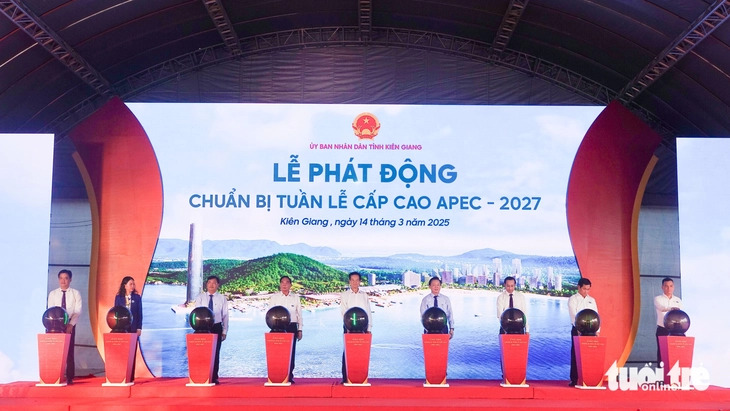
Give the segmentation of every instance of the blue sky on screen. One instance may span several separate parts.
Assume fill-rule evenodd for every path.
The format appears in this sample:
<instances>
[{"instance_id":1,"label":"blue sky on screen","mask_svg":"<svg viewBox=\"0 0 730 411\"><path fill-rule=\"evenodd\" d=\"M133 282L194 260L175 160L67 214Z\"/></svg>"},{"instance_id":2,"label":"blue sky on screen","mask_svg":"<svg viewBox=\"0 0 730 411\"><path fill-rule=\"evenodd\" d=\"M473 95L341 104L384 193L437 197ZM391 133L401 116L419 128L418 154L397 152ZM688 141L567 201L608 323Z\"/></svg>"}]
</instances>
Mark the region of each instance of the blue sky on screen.
<instances>
[{"instance_id":1,"label":"blue sky on screen","mask_svg":"<svg viewBox=\"0 0 730 411\"><path fill-rule=\"evenodd\" d=\"M38 369L37 346L27 342L36 340L36 334L43 330L41 319L46 303L46 285L48 269L48 252L53 144L53 135L0 134L0 204L0 225L2 232L0 239L0 255L6 280L20 281L22 292L7 293L3 298L3 307L28 307L14 310L13 321L23 326L14 328L12 338L0 338L0 383L24 379L29 380L37 378Z\"/></svg>"},{"instance_id":2,"label":"blue sky on screen","mask_svg":"<svg viewBox=\"0 0 730 411\"><path fill-rule=\"evenodd\" d=\"M709 370L711 384L730 387L730 345L726 344L730 337L727 326L727 305L722 303L727 299L727 292L730 288L730 218L727 213L730 200L730 138L677 138L677 158L680 234L680 249L683 309L692 318L688 335L696 336L694 365L701 365Z\"/></svg>"},{"instance_id":3,"label":"blue sky on screen","mask_svg":"<svg viewBox=\"0 0 730 411\"><path fill-rule=\"evenodd\" d=\"M180 104L133 104L128 104L149 135L162 170L165 206L161 238L188 239L190 222L201 225L204 239L268 239L284 244L304 243L335 248L347 256L380 256L409 252L440 255L453 255L480 248L494 248L520 253L551 255L572 255L565 220L565 196L567 180L578 145L602 107L329 105ZM331 164L372 163L367 182L308 182L304 170L301 182L274 182L273 164L285 167L291 155L297 155L303 169L310 163ZM378 172L382 164L403 165L407 158L414 164L452 164L459 175L454 183L414 184L409 188L401 181L381 184ZM320 149L321 144L359 143L350 126L357 115L364 112L374 113L382 125L372 144L420 145L422 150ZM273 202L270 212L263 208L194 209L188 205L191 194L228 194L235 188L237 194L271 195ZM331 227L335 219L449 219L449 227ZM308 196L337 197L342 189L347 191L348 209L280 207L276 195L299 196L302 190ZM436 209L440 196L480 197L481 210ZM537 211L499 210L506 198L542 197ZM356 195L367 197L370 193L388 198L388 204L378 209L355 209L352 202ZM431 199L429 209L395 209L395 196ZM328 228L281 225L282 217L329 219Z\"/></svg>"}]
</instances>

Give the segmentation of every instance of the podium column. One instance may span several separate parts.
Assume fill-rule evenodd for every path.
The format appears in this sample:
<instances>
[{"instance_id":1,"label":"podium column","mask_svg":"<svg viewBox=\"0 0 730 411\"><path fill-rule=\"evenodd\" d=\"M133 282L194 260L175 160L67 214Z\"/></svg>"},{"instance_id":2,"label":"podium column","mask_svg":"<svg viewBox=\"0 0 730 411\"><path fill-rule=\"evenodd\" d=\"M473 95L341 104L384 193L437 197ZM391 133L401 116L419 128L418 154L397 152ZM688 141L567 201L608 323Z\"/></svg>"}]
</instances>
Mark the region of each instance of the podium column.
<instances>
[{"instance_id":1,"label":"podium column","mask_svg":"<svg viewBox=\"0 0 730 411\"><path fill-rule=\"evenodd\" d=\"M264 385L269 386L290 386L291 382L289 381L293 343L295 334L284 332L270 332L265 334L267 369L268 372L267 381Z\"/></svg>"},{"instance_id":2,"label":"podium column","mask_svg":"<svg viewBox=\"0 0 730 411\"><path fill-rule=\"evenodd\" d=\"M424 387L449 387L446 381L448 361L448 353L450 334L422 334L422 340L423 344L426 382L424 383Z\"/></svg>"},{"instance_id":3,"label":"podium column","mask_svg":"<svg viewBox=\"0 0 730 411\"><path fill-rule=\"evenodd\" d=\"M132 380L138 335L135 333L104 333L105 366L106 382L101 385L105 386L130 386L134 384Z\"/></svg>"},{"instance_id":4,"label":"podium column","mask_svg":"<svg viewBox=\"0 0 730 411\"><path fill-rule=\"evenodd\" d=\"M586 389L606 389L603 385L603 378L606 372L605 365L605 358L607 337L593 336L574 336L574 341L576 357L576 363L578 370L578 380L575 388Z\"/></svg>"},{"instance_id":5,"label":"podium column","mask_svg":"<svg viewBox=\"0 0 730 411\"><path fill-rule=\"evenodd\" d=\"M368 333L344 333L345 359L346 370L347 378L347 382L343 385L350 386L371 386L368 382L368 376L370 353L372 338L372 334Z\"/></svg>"},{"instance_id":6,"label":"podium column","mask_svg":"<svg viewBox=\"0 0 730 411\"><path fill-rule=\"evenodd\" d=\"M215 385L212 381L213 370L215 359L215 353L218 339L218 335L214 333L192 333L186 335L188 359L189 382L185 386L211 386Z\"/></svg>"},{"instance_id":7,"label":"podium column","mask_svg":"<svg viewBox=\"0 0 730 411\"><path fill-rule=\"evenodd\" d=\"M66 369L68 350L73 349L70 345L71 334L63 333L47 333L38 335L39 373L40 381L36 386L66 386Z\"/></svg>"},{"instance_id":8,"label":"podium column","mask_svg":"<svg viewBox=\"0 0 730 411\"><path fill-rule=\"evenodd\" d=\"M678 377L673 381L669 374L674 366L677 365L681 368L692 368L694 341L696 337L676 336L658 336L660 352L660 356L663 363L664 379L665 384L681 385Z\"/></svg>"},{"instance_id":9,"label":"podium column","mask_svg":"<svg viewBox=\"0 0 730 411\"><path fill-rule=\"evenodd\" d=\"M503 381L500 385L504 387L530 387L526 382L526 373L529 345L529 334L500 334L500 344Z\"/></svg>"}]
</instances>

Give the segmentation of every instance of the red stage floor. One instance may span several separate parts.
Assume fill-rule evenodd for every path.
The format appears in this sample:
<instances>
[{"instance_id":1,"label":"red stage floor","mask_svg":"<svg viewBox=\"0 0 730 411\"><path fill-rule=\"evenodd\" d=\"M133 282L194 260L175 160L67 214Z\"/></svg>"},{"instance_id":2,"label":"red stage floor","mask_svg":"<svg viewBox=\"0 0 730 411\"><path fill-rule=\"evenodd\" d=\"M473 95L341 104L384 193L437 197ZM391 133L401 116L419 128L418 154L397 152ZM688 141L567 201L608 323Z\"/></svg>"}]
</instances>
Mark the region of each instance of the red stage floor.
<instances>
[{"instance_id":1,"label":"red stage floor","mask_svg":"<svg viewBox=\"0 0 730 411\"><path fill-rule=\"evenodd\" d=\"M36 387L34 382L18 382L0 385L0 410L25 411L46 410L50 411L151 410L297 410L369 410L496 409L527 410L541 409L620 410L730 410L730 389L711 387L705 391L645 391L625 392L605 390L582 390L568 387L565 381L531 381L528 388L502 388L497 381L465 380L449 381L450 388L424 388L422 380L370 380L371 387L346 387L331 379L299 379L295 385L288 387L265 387L263 378L222 378L220 385L212 387L186 387L187 378L140 379L131 387L103 387L103 378L76 379L74 385L63 387Z\"/></svg>"}]
</instances>

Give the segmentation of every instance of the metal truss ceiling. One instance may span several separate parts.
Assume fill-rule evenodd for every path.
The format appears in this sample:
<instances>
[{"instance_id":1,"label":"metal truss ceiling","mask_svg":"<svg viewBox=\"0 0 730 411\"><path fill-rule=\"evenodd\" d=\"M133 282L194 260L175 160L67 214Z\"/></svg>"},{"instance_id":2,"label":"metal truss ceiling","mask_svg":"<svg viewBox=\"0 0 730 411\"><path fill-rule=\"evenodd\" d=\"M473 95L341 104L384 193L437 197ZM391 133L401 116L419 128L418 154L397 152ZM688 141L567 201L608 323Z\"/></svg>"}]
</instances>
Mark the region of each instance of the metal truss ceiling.
<instances>
[{"instance_id":1,"label":"metal truss ceiling","mask_svg":"<svg viewBox=\"0 0 730 411\"><path fill-rule=\"evenodd\" d=\"M112 94L109 82L80 55L26 6L23 2L16 0L11 1L0 1L0 11L11 20L23 31L29 35L36 43L40 45L86 83L99 93L105 95Z\"/></svg>"},{"instance_id":2,"label":"metal truss ceiling","mask_svg":"<svg viewBox=\"0 0 730 411\"><path fill-rule=\"evenodd\" d=\"M505 50L518 24L523 12L529 1L530 0L510 0L507 10L498 29L494 40L492 44L492 53L499 54Z\"/></svg>"},{"instance_id":3,"label":"metal truss ceiling","mask_svg":"<svg viewBox=\"0 0 730 411\"><path fill-rule=\"evenodd\" d=\"M200 0L162 0L151 2L100 0L0 0L0 10L8 19L0 19L0 131L39 131L62 132L85 117L114 94L128 99L188 71L265 52L310 47L355 46L360 47L383 46L436 51L513 69L551 82L601 105L617 98L665 135L720 136L730 135L730 98L724 90L730 89L730 28L723 24L730 13L730 0L684 0L680 2L658 2L651 0L500 0L485 2L470 0L431 1L415 0L325 0L314 2L292 2L288 0ZM46 59L36 44L53 57Z\"/></svg>"},{"instance_id":4,"label":"metal truss ceiling","mask_svg":"<svg viewBox=\"0 0 730 411\"><path fill-rule=\"evenodd\" d=\"M600 105L606 105L617 97L617 92L593 80L560 66L528 54L507 49L499 55L492 54L490 44L444 34L391 28L372 28L370 44L424 49L452 54L514 69L532 76L538 77L572 91ZM241 41L242 57L279 50L299 49L305 47L324 47L333 45L362 45L362 33L355 27L330 27L292 30L247 38ZM126 78L113 86L124 100L150 88L170 80L182 74L226 61L237 57L222 47L216 46L195 51L149 68ZM104 102L93 96L49 125L49 131L58 128L65 129L97 108ZM646 110L632 103L629 108L655 128L661 134L668 138L674 135L674 131Z\"/></svg>"},{"instance_id":5,"label":"metal truss ceiling","mask_svg":"<svg viewBox=\"0 0 730 411\"><path fill-rule=\"evenodd\" d=\"M222 39L227 49L234 55L240 55L241 51L239 43L239 39L223 6L220 0L202 0Z\"/></svg>"},{"instance_id":6,"label":"metal truss ceiling","mask_svg":"<svg viewBox=\"0 0 730 411\"><path fill-rule=\"evenodd\" d=\"M371 0L358 0L358 18L359 28L363 41L367 41L370 40L370 34L372 26L372 4Z\"/></svg>"},{"instance_id":7,"label":"metal truss ceiling","mask_svg":"<svg viewBox=\"0 0 730 411\"><path fill-rule=\"evenodd\" d=\"M712 5L673 42L665 49L619 92L619 99L625 103L632 101L642 92L653 84L659 78L690 52L703 40L728 19L730 11L730 1L721 0Z\"/></svg>"}]
</instances>

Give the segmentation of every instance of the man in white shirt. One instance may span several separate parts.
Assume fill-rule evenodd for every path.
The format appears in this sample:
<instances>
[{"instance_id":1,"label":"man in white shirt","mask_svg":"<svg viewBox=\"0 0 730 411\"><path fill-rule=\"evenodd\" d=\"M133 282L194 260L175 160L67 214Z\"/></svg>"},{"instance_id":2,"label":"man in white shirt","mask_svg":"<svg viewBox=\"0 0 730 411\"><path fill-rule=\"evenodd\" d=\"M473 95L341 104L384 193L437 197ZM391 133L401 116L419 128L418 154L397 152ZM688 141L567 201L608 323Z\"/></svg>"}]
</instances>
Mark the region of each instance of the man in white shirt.
<instances>
[{"instance_id":1,"label":"man in white shirt","mask_svg":"<svg viewBox=\"0 0 730 411\"><path fill-rule=\"evenodd\" d=\"M226 338L228 327L228 308L227 299L217 291L220 284L220 279L216 276L209 276L206 280L206 291L198 295L194 301L195 308L203 306L210 308L214 315L214 324L210 332L217 333L219 337L217 342L213 373L213 384L219 384L219 361L221 344Z\"/></svg>"},{"instance_id":2,"label":"man in white shirt","mask_svg":"<svg viewBox=\"0 0 730 411\"><path fill-rule=\"evenodd\" d=\"M302 316L302 309L299 295L290 292L292 284L290 276L282 276L280 279L280 291L272 295L269 302L269 307L280 306L285 307L289 312L291 322L286 331L295 334L295 338L293 342L290 370L289 382L294 384L293 374L293 370L295 366L295 359L296 345L297 341L302 339L302 329L303 325Z\"/></svg>"},{"instance_id":3,"label":"man in white shirt","mask_svg":"<svg viewBox=\"0 0 730 411\"><path fill-rule=\"evenodd\" d=\"M361 278L360 274L357 272L351 272L349 275L349 285L350 289L342 293L340 297L340 309L343 320L343 330L344 328L344 316L348 309L355 307L360 307L366 312L368 320L367 334L371 332L372 324L371 308L368 296L365 292L359 289ZM347 380L344 351L343 350L342 361L342 382L346 384Z\"/></svg>"},{"instance_id":4,"label":"man in white shirt","mask_svg":"<svg viewBox=\"0 0 730 411\"><path fill-rule=\"evenodd\" d=\"M64 308L68 314L69 320L66 328L66 332L71 334L69 351L67 357L66 374L67 384L73 384L73 380L75 376L75 359L74 355L75 337L75 328L82 310L82 300L79 291L70 287L72 279L72 271L63 268L57 275L59 284L59 288L53 290L48 294L47 308L56 306Z\"/></svg>"},{"instance_id":5,"label":"man in white shirt","mask_svg":"<svg viewBox=\"0 0 730 411\"><path fill-rule=\"evenodd\" d=\"M429 281L429 287L432 292L423 297L420 307L421 318L427 309L434 307L437 307L443 310L446 314L448 322L448 332L450 336L450 339L453 338L454 330L454 324L452 306L448 297L440 294L440 291L442 283L439 277L432 277ZM445 328L442 333L448 333Z\"/></svg>"},{"instance_id":6,"label":"man in white shirt","mask_svg":"<svg viewBox=\"0 0 730 411\"><path fill-rule=\"evenodd\" d=\"M655 335L656 335L657 347L657 365L661 364L661 358L659 346L659 336L666 336L670 335L669 330L664 327L664 317L668 311L677 310L682 309L682 304L681 299L673 294L674 288L674 284L672 279L666 276L662 281L662 289L663 293L654 298L654 305L656 312L656 319L657 327Z\"/></svg>"},{"instance_id":7,"label":"man in white shirt","mask_svg":"<svg viewBox=\"0 0 730 411\"><path fill-rule=\"evenodd\" d=\"M568 308L572 326L571 333L571 357L570 380L570 386L576 386L578 375L575 354L575 348L573 338L574 336L578 336L579 334L575 326L575 318L577 313L585 309L590 309L596 312L598 312L596 300L592 297L588 295L591 288L591 283L589 279L585 278L581 278L578 282L578 292L569 298L568 303Z\"/></svg>"},{"instance_id":8,"label":"man in white shirt","mask_svg":"<svg viewBox=\"0 0 730 411\"><path fill-rule=\"evenodd\" d=\"M504 311L509 308L515 308L521 310L526 317L526 302L523 292L515 291L516 283L516 278L509 276L503 280L504 288L503 292L498 295L496 305L497 303L497 318L500 319ZM525 332L529 332L527 321L525 324ZM503 334L506 332L500 327L499 334Z\"/></svg>"}]
</instances>

